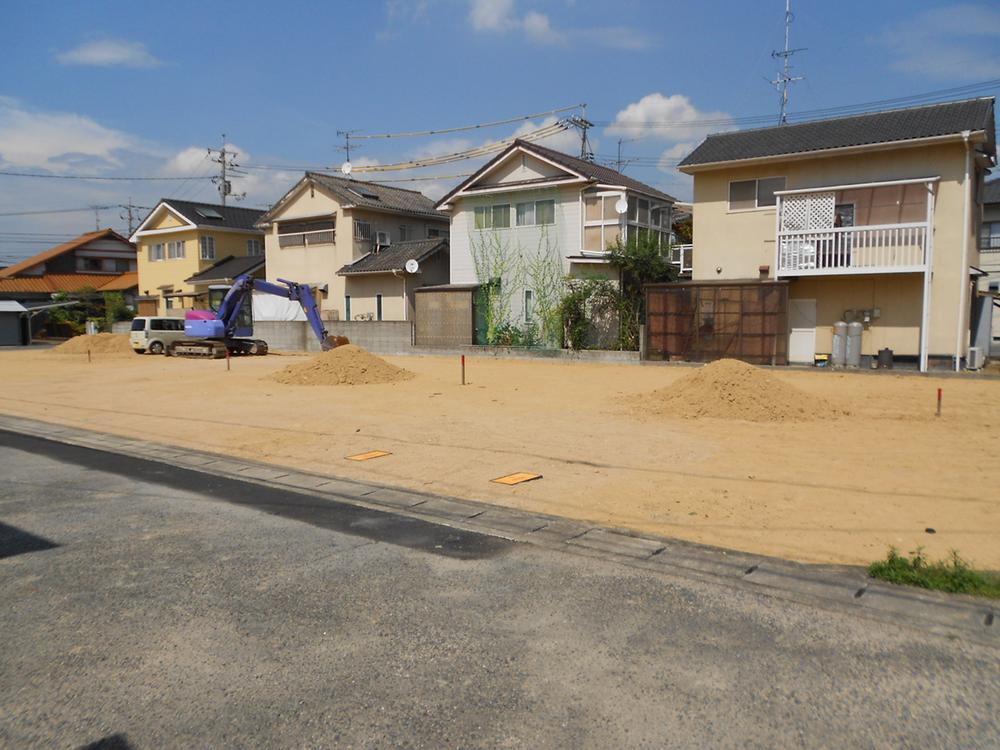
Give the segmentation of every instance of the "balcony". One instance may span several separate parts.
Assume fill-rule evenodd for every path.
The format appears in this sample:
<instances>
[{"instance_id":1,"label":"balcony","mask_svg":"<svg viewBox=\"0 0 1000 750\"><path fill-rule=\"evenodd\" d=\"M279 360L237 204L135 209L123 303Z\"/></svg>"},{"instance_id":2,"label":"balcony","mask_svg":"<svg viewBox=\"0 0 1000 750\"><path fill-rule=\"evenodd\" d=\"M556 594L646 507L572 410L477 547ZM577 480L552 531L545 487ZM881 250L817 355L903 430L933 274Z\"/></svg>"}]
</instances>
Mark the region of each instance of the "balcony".
<instances>
[{"instance_id":1,"label":"balcony","mask_svg":"<svg viewBox=\"0 0 1000 750\"><path fill-rule=\"evenodd\" d=\"M934 213L936 187L939 177L817 187L776 192L776 277L785 277L926 272L930 265L933 233L931 224Z\"/></svg>"},{"instance_id":2,"label":"balcony","mask_svg":"<svg viewBox=\"0 0 1000 750\"><path fill-rule=\"evenodd\" d=\"M693 244L675 244L668 247L667 256L670 263L677 268L679 277L690 277L693 269Z\"/></svg>"},{"instance_id":3,"label":"balcony","mask_svg":"<svg viewBox=\"0 0 1000 750\"><path fill-rule=\"evenodd\" d=\"M920 272L926 269L928 226L925 222L900 224L815 229L804 231L782 231L778 233L778 253L777 276L834 275Z\"/></svg>"},{"instance_id":4,"label":"balcony","mask_svg":"<svg viewBox=\"0 0 1000 750\"><path fill-rule=\"evenodd\" d=\"M979 246L979 251L982 253L1000 253L1000 234L985 234L980 237Z\"/></svg>"}]
</instances>

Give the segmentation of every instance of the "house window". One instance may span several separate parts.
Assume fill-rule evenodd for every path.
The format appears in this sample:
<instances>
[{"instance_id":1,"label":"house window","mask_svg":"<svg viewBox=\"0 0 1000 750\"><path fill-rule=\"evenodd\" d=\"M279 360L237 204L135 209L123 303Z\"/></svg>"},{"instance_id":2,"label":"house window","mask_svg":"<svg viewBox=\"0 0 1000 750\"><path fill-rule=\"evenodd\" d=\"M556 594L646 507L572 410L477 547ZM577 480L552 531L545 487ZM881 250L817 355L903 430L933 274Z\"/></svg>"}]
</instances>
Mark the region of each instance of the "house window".
<instances>
[{"instance_id":1,"label":"house window","mask_svg":"<svg viewBox=\"0 0 1000 750\"><path fill-rule=\"evenodd\" d=\"M554 207L555 201L553 200L535 201L535 222L540 225L555 224L555 219Z\"/></svg>"},{"instance_id":2,"label":"house window","mask_svg":"<svg viewBox=\"0 0 1000 750\"><path fill-rule=\"evenodd\" d=\"M128 260L118 259L114 261L115 272L124 273L130 271L130 264Z\"/></svg>"},{"instance_id":3,"label":"house window","mask_svg":"<svg viewBox=\"0 0 1000 750\"><path fill-rule=\"evenodd\" d=\"M400 241L406 241L407 239L408 229L406 225L399 225L399 237Z\"/></svg>"},{"instance_id":4,"label":"house window","mask_svg":"<svg viewBox=\"0 0 1000 750\"><path fill-rule=\"evenodd\" d=\"M149 260L153 262L162 261L164 258L165 247L163 243L157 243L149 246Z\"/></svg>"},{"instance_id":5,"label":"house window","mask_svg":"<svg viewBox=\"0 0 1000 750\"><path fill-rule=\"evenodd\" d=\"M510 227L510 204L504 204L502 205L475 207L475 229L506 228Z\"/></svg>"},{"instance_id":6,"label":"house window","mask_svg":"<svg viewBox=\"0 0 1000 750\"><path fill-rule=\"evenodd\" d=\"M280 222L277 229L279 247L319 245L317 244L332 244L335 240L335 217L326 219L298 221Z\"/></svg>"},{"instance_id":7,"label":"house window","mask_svg":"<svg viewBox=\"0 0 1000 750\"><path fill-rule=\"evenodd\" d=\"M980 249L988 251L996 251L1000 252L1000 221L984 222L982 226Z\"/></svg>"},{"instance_id":8,"label":"house window","mask_svg":"<svg viewBox=\"0 0 1000 750\"><path fill-rule=\"evenodd\" d=\"M428 227L427 232L427 238L438 238L447 236L447 230L435 227Z\"/></svg>"},{"instance_id":9,"label":"house window","mask_svg":"<svg viewBox=\"0 0 1000 750\"><path fill-rule=\"evenodd\" d=\"M102 263L100 259L92 258L83 258L83 269L87 271L102 271Z\"/></svg>"},{"instance_id":10,"label":"house window","mask_svg":"<svg viewBox=\"0 0 1000 750\"><path fill-rule=\"evenodd\" d=\"M182 241L170 241L167 246L167 257L171 259L185 258L185 243Z\"/></svg>"},{"instance_id":11,"label":"house window","mask_svg":"<svg viewBox=\"0 0 1000 750\"><path fill-rule=\"evenodd\" d=\"M516 214L515 218L517 226L545 225L554 223L554 200L546 200L542 201L524 202L516 204Z\"/></svg>"},{"instance_id":12,"label":"house window","mask_svg":"<svg viewBox=\"0 0 1000 750\"><path fill-rule=\"evenodd\" d=\"M354 220L354 239L360 241L370 241L372 238L372 227L371 223L366 221Z\"/></svg>"},{"instance_id":13,"label":"house window","mask_svg":"<svg viewBox=\"0 0 1000 750\"><path fill-rule=\"evenodd\" d=\"M262 253L262 244L260 240L256 239L248 239L246 242L246 252L247 256L260 256Z\"/></svg>"},{"instance_id":14,"label":"house window","mask_svg":"<svg viewBox=\"0 0 1000 750\"><path fill-rule=\"evenodd\" d=\"M785 189L786 177L773 177L730 182L729 187L729 211L748 210L776 205L776 199L775 192Z\"/></svg>"},{"instance_id":15,"label":"house window","mask_svg":"<svg viewBox=\"0 0 1000 750\"><path fill-rule=\"evenodd\" d=\"M351 295L345 295L345 319L349 321L351 320Z\"/></svg>"},{"instance_id":16,"label":"house window","mask_svg":"<svg viewBox=\"0 0 1000 750\"><path fill-rule=\"evenodd\" d=\"M215 249L215 244L214 237L204 236L199 239L200 251L200 258L203 260L214 260L216 256Z\"/></svg>"},{"instance_id":17,"label":"house window","mask_svg":"<svg viewBox=\"0 0 1000 750\"><path fill-rule=\"evenodd\" d=\"M524 319L526 323L531 323L533 319L534 307L533 290L524 290Z\"/></svg>"},{"instance_id":18,"label":"house window","mask_svg":"<svg viewBox=\"0 0 1000 750\"><path fill-rule=\"evenodd\" d=\"M376 320L381 321L383 318L383 304L382 306L383 295L380 293L376 295Z\"/></svg>"}]
</instances>

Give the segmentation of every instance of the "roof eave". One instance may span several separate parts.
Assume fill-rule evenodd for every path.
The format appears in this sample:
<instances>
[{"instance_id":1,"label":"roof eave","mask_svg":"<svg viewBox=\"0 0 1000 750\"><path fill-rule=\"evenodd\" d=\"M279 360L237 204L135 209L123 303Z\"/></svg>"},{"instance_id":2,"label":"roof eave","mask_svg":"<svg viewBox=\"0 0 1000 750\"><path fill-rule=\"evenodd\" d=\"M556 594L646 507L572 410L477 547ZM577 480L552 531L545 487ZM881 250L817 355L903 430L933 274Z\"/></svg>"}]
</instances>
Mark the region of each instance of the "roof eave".
<instances>
[{"instance_id":1,"label":"roof eave","mask_svg":"<svg viewBox=\"0 0 1000 750\"><path fill-rule=\"evenodd\" d=\"M850 155L856 153L918 147L950 142L960 142L965 138L961 132L945 135L842 147L784 154L685 165L681 164L676 169L686 174L694 174L698 172L710 171L733 166L749 166L779 162L805 160L830 156ZM970 141L978 143L988 141L984 129L970 133Z\"/></svg>"}]
</instances>

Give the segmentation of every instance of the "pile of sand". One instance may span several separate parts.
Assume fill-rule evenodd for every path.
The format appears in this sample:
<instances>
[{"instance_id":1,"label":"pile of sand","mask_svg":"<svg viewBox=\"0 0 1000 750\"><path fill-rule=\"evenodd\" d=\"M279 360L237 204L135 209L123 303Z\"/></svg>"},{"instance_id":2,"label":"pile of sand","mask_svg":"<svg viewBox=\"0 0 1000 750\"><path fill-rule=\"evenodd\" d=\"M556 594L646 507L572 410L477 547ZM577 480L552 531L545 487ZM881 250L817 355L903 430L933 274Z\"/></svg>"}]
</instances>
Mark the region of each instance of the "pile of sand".
<instances>
[{"instance_id":1,"label":"pile of sand","mask_svg":"<svg viewBox=\"0 0 1000 750\"><path fill-rule=\"evenodd\" d=\"M838 414L827 402L782 381L766 370L732 359L724 359L710 363L683 377L670 387L658 390L641 398L641 409L658 414L691 418L701 417L762 422L801 421L828 418Z\"/></svg>"},{"instance_id":2,"label":"pile of sand","mask_svg":"<svg viewBox=\"0 0 1000 750\"><path fill-rule=\"evenodd\" d=\"M360 347L348 344L334 348L317 356L306 362L289 366L269 377L279 383L295 385L357 385L394 383L412 378L414 373L391 364Z\"/></svg>"},{"instance_id":3,"label":"pile of sand","mask_svg":"<svg viewBox=\"0 0 1000 750\"><path fill-rule=\"evenodd\" d=\"M92 335L82 335L74 337L53 348L51 351L62 354L86 354L88 350L94 354L108 355L113 354L129 354L133 353L128 334L99 333Z\"/></svg>"}]
</instances>

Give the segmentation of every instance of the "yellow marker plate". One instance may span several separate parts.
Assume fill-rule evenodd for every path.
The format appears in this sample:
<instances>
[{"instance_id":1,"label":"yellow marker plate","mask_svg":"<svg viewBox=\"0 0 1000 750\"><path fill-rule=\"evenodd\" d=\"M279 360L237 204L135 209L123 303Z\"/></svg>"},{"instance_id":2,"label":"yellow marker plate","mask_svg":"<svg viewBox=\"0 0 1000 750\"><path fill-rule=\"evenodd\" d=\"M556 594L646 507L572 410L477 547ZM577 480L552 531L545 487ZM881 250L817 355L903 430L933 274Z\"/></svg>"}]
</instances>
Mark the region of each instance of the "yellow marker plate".
<instances>
[{"instance_id":1,"label":"yellow marker plate","mask_svg":"<svg viewBox=\"0 0 1000 750\"><path fill-rule=\"evenodd\" d=\"M514 485L542 478L541 474L525 472L520 472L500 477L492 480L492 482L507 485Z\"/></svg>"},{"instance_id":2,"label":"yellow marker plate","mask_svg":"<svg viewBox=\"0 0 1000 750\"><path fill-rule=\"evenodd\" d=\"M358 461L365 461L389 455L392 453L389 452L377 450L345 457L349 460Z\"/></svg>"}]
</instances>

